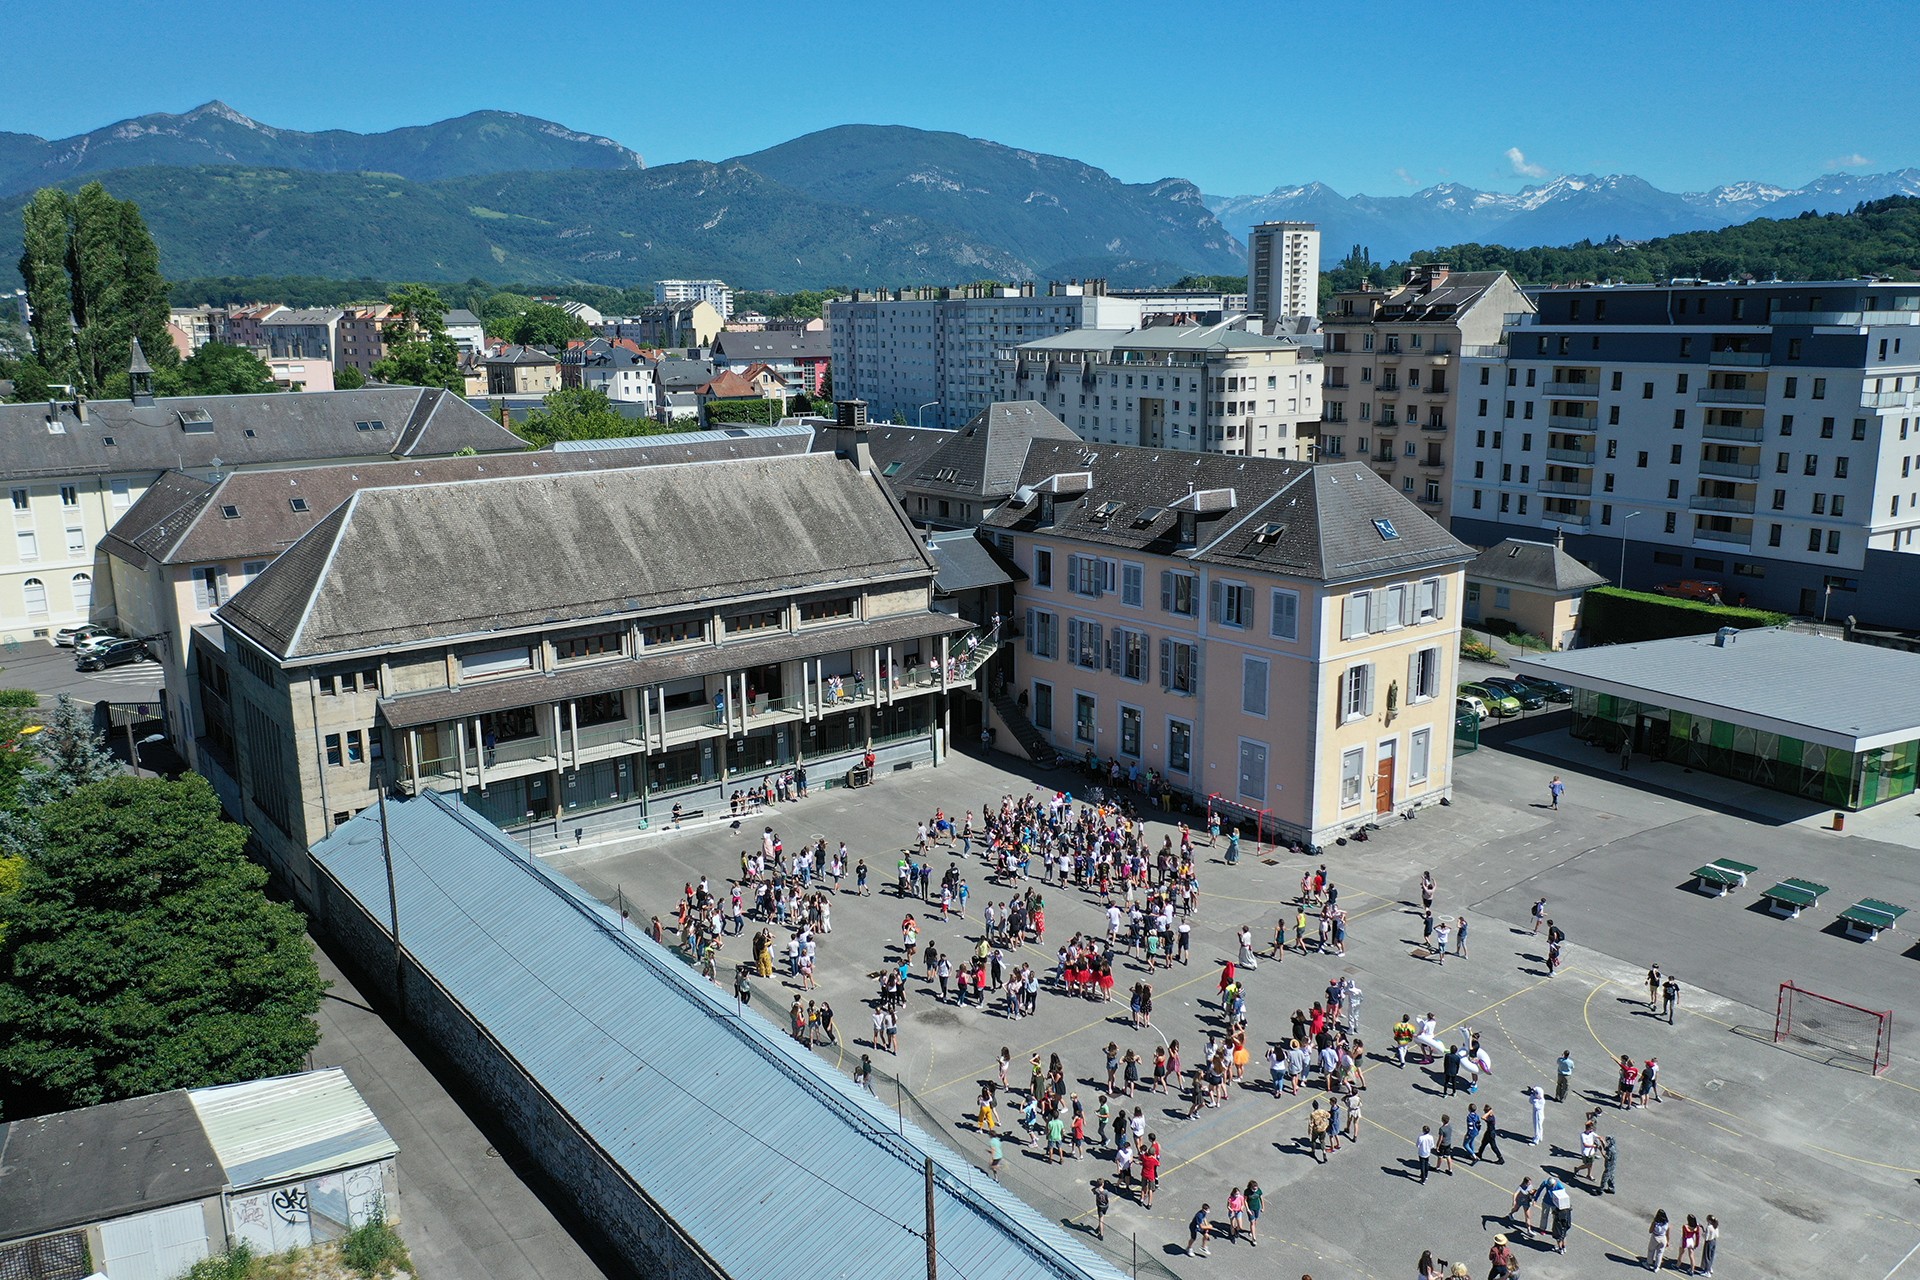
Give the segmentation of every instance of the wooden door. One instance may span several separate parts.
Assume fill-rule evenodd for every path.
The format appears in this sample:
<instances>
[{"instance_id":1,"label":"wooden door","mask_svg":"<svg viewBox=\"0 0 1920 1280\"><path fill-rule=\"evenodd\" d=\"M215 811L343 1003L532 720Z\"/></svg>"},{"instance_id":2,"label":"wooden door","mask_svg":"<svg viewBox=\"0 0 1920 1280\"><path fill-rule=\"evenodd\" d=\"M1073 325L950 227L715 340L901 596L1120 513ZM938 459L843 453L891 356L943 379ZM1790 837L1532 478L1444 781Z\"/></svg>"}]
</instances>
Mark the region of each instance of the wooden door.
<instances>
[{"instance_id":1,"label":"wooden door","mask_svg":"<svg viewBox=\"0 0 1920 1280\"><path fill-rule=\"evenodd\" d=\"M1394 794L1395 756L1390 749L1383 749L1378 761L1376 783L1376 814L1381 815L1391 814L1394 808Z\"/></svg>"}]
</instances>

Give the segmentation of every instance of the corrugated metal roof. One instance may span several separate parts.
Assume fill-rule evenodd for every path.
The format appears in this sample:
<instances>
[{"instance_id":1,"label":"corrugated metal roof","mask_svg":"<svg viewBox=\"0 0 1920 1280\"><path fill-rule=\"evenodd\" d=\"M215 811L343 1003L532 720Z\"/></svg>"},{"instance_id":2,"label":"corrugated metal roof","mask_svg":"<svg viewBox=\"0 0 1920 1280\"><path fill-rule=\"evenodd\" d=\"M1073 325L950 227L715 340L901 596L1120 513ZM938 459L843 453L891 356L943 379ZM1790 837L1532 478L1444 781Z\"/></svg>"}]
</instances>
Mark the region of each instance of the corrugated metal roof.
<instances>
[{"instance_id":1,"label":"corrugated metal roof","mask_svg":"<svg viewBox=\"0 0 1920 1280\"><path fill-rule=\"evenodd\" d=\"M669 449L674 447L723 443L740 440L806 436L811 438L812 428L805 425L745 426L605 439L556 441L551 447L552 452L600 452L625 449Z\"/></svg>"},{"instance_id":2,"label":"corrugated metal roof","mask_svg":"<svg viewBox=\"0 0 1920 1280\"><path fill-rule=\"evenodd\" d=\"M367 1164L396 1155L399 1150L341 1068L330 1068L293 1075L188 1091L189 1096L233 1190Z\"/></svg>"},{"instance_id":3,"label":"corrugated metal roof","mask_svg":"<svg viewBox=\"0 0 1920 1280\"><path fill-rule=\"evenodd\" d=\"M432 793L386 806L402 940L410 952L547 1094L731 1276L765 1280L912 1276L925 1269L923 1159L936 1164L936 1217L942 1273L963 1280L1120 1280L1119 1273L1051 1222L887 1108L753 1012L737 1017L729 994L706 982L648 938L621 929L618 916L454 801ZM314 858L380 921L388 915L378 811L370 808L314 848Z\"/></svg>"}]
</instances>

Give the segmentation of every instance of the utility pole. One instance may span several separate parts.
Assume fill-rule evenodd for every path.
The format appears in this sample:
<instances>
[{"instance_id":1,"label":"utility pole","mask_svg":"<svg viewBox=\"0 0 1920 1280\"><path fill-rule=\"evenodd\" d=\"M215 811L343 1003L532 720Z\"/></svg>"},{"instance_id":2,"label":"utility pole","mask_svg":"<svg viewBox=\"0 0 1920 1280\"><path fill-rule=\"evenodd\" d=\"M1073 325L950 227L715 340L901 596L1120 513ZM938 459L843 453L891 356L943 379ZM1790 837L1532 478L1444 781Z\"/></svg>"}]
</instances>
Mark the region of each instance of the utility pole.
<instances>
[{"instance_id":1,"label":"utility pole","mask_svg":"<svg viewBox=\"0 0 1920 1280\"><path fill-rule=\"evenodd\" d=\"M934 1185L934 1163L929 1155L925 1160L925 1231L927 1280L937 1280Z\"/></svg>"},{"instance_id":2,"label":"utility pole","mask_svg":"<svg viewBox=\"0 0 1920 1280\"><path fill-rule=\"evenodd\" d=\"M398 923L397 894L387 815L385 790L383 785L378 800L382 849L390 901L390 919L393 948L394 978L394 992L396 1008L404 1014L403 969Z\"/></svg>"}]
</instances>

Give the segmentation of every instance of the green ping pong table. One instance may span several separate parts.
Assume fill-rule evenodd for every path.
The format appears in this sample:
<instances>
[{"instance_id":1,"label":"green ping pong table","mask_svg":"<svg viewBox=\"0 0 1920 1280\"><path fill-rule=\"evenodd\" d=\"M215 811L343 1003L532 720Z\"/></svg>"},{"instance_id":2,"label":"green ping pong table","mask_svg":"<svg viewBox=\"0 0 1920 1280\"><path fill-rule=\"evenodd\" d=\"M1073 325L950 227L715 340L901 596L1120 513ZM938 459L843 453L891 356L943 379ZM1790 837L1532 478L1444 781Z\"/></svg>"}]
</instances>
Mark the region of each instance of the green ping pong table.
<instances>
[{"instance_id":1,"label":"green ping pong table","mask_svg":"<svg viewBox=\"0 0 1920 1280\"><path fill-rule=\"evenodd\" d=\"M1742 887L1746 884L1748 876L1757 871L1757 867L1721 857L1691 872L1703 891L1711 892L1714 897L1724 896L1729 888Z\"/></svg>"},{"instance_id":2,"label":"green ping pong table","mask_svg":"<svg viewBox=\"0 0 1920 1280\"><path fill-rule=\"evenodd\" d=\"M1788 919L1796 918L1802 909L1815 907L1820 896L1828 892L1828 887L1805 879L1790 878L1780 882L1762 894L1772 912Z\"/></svg>"},{"instance_id":3,"label":"green ping pong table","mask_svg":"<svg viewBox=\"0 0 1920 1280\"><path fill-rule=\"evenodd\" d=\"M1907 912L1906 908L1880 900L1866 898L1839 914L1849 936L1863 938L1868 941L1876 941L1881 930L1893 930L1897 925L1897 920Z\"/></svg>"}]
</instances>

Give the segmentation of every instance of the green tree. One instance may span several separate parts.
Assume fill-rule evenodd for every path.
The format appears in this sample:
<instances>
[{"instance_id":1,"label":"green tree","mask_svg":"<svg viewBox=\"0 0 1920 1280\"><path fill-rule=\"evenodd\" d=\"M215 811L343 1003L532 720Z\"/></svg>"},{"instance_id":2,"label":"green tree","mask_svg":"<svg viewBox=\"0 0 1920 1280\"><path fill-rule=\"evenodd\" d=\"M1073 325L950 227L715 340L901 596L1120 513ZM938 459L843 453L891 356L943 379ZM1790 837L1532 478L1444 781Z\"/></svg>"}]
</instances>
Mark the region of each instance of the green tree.
<instances>
[{"instance_id":1,"label":"green tree","mask_svg":"<svg viewBox=\"0 0 1920 1280\"><path fill-rule=\"evenodd\" d=\"M56 188L41 188L23 210L24 251L18 263L32 314L30 330L35 361L40 368L36 382L42 390L49 381L71 381L73 363L72 300L66 261L72 214L72 198Z\"/></svg>"},{"instance_id":2,"label":"green tree","mask_svg":"<svg viewBox=\"0 0 1920 1280\"><path fill-rule=\"evenodd\" d=\"M167 301L165 284L159 273L158 252L135 204L115 200L98 181L85 185L71 204L72 218L66 265L71 286L77 371L81 389L94 396L104 394L114 376L126 370L132 339L138 337L155 372L175 367L180 359L166 332Z\"/></svg>"},{"instance_id":3,"label":"green tree","mask_svg":"<svg viewBox=\"0 0 1920 1280\"><path fill-rule=\"evenodd\" d=\"M246 348L209 342L180 364L176 381L183 395L228 395L273 393L279 390L268 365Z\"/></svg>"},{"instance_id":4,"label":"green tree","mask_svg":"<svg viewBox=\"0 0 1920 1280\"><path fill-rule=\"evenodd\" d=\"M365 378L359 367L348 365L335 369L333 376L333 387L337 390L348 390L359 389L365 386Z\"/></svg>"},{"instance_id":5,"label":"green tree","mask_svg":"<svg viewBox=\"0 0 1920 1280\"><path fill-rule=\"evenodd\" d=\"M387 297L393 312L383 331L388 344L389 356L373 365L372 376L382 381L399 385L434 386L462 393L465 384L460 374L458 347L446 332L445 318L448 308L437 291L428 285L410 284L391 291Z\"/></svg>"},{"instance_id":6,"label":"green tree","mask_svg":"<svg viewBox=\"0 0 1920 1280\"><path fill-rule=\"evenodd\" d=\"M78 702L70 694L60 694L44 730L30 739L35 760L19 779L18 799L30 809L68 797L84 786L120 775L121 766L108 747L105 733L94 725L92 706Z\"/></svg>"},{"instance_id":7,"label":"green tree","mask_svg":"<svg viewBox=\"0 0 1920 1280\"><path fill-rule=\"evenodd\" d=\"M1201 274L1182 277L1172 287L1177 290L1190 290L1226 293L1247 293L1247 276L1207 275Z\"/></svg>"},{"instance_id":8,"label":"green tree","mask_svg":"<svg viewBox=\"0 0 1920 1280\"><path fill-rule=\"evenodd\" d=\"M246 828L223 821L218 800L204 779L190 774L176 782L122 777L86 786L37 814L43 837L18 894L0 909L0 1101L12 1115L83 1106L170 1089L201 1087L298 1071L319 1037L312 1018L324 987L296 910L265 898L266 872L245 856Z\"/></svg>"},{"instance_id":9,"label":"green tree","mask_svg":"<svg viewBox=\"0 0 1920 1280\"><path fill-rule=\"evenodd\" d=\"M541 408L533 411L513 429L534 448L544 447L558 440L577 440L622 438L661 433L668 429L651 419L628 417L612 409L610 401L604 392L594 388L564 388L545 395Z\"/></svg>"},{"instance_id":10,"label":"green tree","mask_svg":"<svg viewBox=\"0 0 1920 1280\"><path fill-rule=\"evenodd\" d=\"M563 349L568 339L593 337L593 331L589 325L557 306L533 302L518 318L510 335L510 340L520 345L545 346Z\"/></svg>"}]
</instances>

